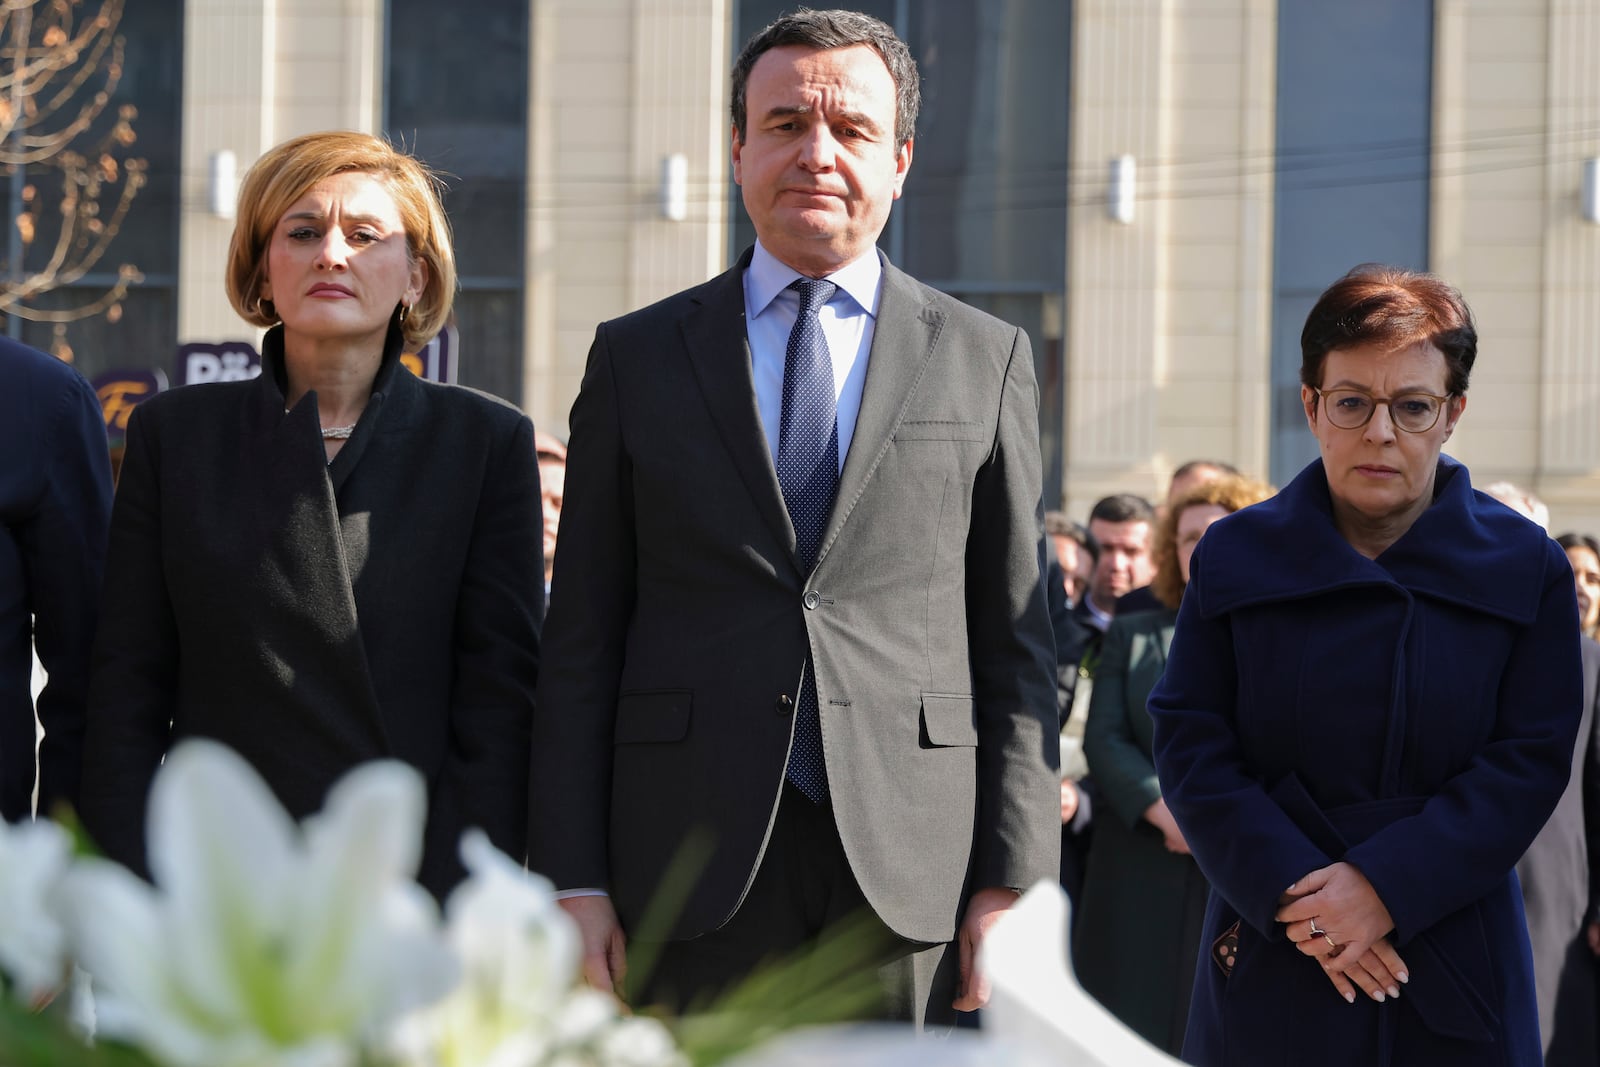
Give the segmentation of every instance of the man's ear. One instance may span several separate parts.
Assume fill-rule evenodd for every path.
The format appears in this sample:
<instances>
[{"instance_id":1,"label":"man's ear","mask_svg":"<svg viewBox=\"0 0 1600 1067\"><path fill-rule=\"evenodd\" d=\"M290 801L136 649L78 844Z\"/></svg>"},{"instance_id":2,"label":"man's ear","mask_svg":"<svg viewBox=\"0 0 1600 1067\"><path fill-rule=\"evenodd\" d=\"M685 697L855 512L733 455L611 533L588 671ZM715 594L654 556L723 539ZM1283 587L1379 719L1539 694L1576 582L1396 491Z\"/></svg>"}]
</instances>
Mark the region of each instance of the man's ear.
<instances>
[{"instance_id":1,"label":"man's ear","mask_svg":"<svg viewBox=\"0 0 1600 1067\"><path fill-rule=\"evenodd\" d=\"M896 157L895 178L893 186L893 199L899 199L903 192L903 185L912 161L914 140L908 139L902 147Z\"/></svg>"},{"instance_id":2,"label":"man's ear","mask_svg":"<svg viewBox=\"0 0 1600 1067\"><path fill-rule=\"evenodd\" d=\"M742 141L737 126L731 126L731 135L730 157L732 162L734 179L736 183L742 185L741 161Z\"/></svg>"}]
</instances>

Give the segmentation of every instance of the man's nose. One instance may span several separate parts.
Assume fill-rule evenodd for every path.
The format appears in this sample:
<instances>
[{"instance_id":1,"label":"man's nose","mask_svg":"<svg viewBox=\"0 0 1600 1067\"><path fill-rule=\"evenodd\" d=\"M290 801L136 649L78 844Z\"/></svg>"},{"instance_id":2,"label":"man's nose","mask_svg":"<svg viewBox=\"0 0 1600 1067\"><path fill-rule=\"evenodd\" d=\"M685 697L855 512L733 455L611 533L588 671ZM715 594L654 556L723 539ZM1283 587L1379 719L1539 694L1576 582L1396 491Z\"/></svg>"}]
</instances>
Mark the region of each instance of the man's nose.
<instances>
[{"instance_id":1,"label":"man's nose","mask_svg":"<svg viewBox=\"0 0 1600 1067\"><path fill-rule=\"evenodd\" d=\"M806 169L814 171L832 169L836 159L837 145L830 129L819 123L808 131L801 144L800 162Z\"/></svg>"}]
</instances>

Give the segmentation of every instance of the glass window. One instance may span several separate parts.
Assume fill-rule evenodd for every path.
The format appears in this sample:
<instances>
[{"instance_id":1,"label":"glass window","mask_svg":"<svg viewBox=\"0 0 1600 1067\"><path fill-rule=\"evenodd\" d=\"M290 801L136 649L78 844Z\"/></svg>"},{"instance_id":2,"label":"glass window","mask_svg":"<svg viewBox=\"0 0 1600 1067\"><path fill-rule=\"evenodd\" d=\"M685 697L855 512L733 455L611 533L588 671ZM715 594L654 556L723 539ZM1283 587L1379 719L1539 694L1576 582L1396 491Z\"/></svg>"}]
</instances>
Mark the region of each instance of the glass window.
<instances>
[{"instance_id":1,"label":"glass window","mask_svg":"<svg viewBox=\"0 0 1600 1067\"><path fill-rule=\"evenodd\" d=\"M461 287L455 306L460 345L458 381L520 403L522 398L525 195L527 156L528 5L488 0L457 0L441 5L429 0L389 0L384 131L391 140L408 148L444 176L447 186L444 202L452 224ZM440 47L447 41L472 41L472 47Z\"/></svg>"},{"instance_id":2,"label":"glass window","mask_svg":"<svg viewBox=\"0 0 1600 1067\"><path fill-rule=\"evenodd\" d=\"M1278 31L1278 101L1274 269L1272 480L1282 485L1318 454L1316 441L1308 432L1299 398L1300 334L1306 316L1323 289L1359 263L1376 261L1422 270L1428 263L1433 4L1395 4L1385 0L1349 0L1335 5L1314 0L1280 0Z\"/></svg>"}]
</instances>

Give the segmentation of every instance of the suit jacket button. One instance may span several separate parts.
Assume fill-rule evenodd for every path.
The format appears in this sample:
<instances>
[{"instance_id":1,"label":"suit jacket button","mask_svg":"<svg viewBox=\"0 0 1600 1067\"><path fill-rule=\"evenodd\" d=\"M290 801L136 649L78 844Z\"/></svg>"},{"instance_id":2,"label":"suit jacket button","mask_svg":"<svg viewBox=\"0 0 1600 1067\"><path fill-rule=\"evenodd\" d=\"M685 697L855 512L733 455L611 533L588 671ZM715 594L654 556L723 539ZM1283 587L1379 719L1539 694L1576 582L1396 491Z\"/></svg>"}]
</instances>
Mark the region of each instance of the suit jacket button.
<instances>
[{"instance_id":1,"label":"suit jacket button","mask_svg":"<svg viewBox=\"0 0 1600 1067\"><path fill-rule=\"evenodd\" d=\"M821 601L821 596L816 590L810 590L803 596L803 605L808 610L815 610L819 605Z\"/></svg>"},{"instance_id":2,"label":"suit jacket button","mask_svg":"<svg viewBox=\"0 0 1600 1067\"><path fill-rule=\"evenodd\" d=\"M793 700L786 694L778 697L775 703L775 711L780 716L787 716L791 714L793 710Z\"/></svg>"}]
</instances>

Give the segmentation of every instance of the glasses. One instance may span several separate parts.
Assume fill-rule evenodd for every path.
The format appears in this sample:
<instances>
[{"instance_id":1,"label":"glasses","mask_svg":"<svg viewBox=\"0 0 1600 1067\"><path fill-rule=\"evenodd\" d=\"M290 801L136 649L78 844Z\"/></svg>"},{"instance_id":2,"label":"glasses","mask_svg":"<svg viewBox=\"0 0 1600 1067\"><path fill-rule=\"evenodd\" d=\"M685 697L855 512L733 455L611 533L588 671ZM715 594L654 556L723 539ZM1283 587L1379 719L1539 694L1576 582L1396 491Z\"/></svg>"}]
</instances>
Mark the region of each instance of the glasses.
<instances>
[{"instance_id":1,"label":"glasses","mask_svg":"<svg viewBox=\"0 0 1600 1067\"><path fill-rule=\"evenodd\" d=\"M1315 389L1316 394L1323 400L1325 414L1331 424L1342 429L1357 429L1365 427L1371 420L1379 404L1387 405L1391 423L1400 430L1411 433L1423 433L1433 428L1437 422L1445 402L1450 397L1418 392L1407 393L1384 399L1355 389L1338 389L1326 391Z\"/></svg>"}]
</instances>

